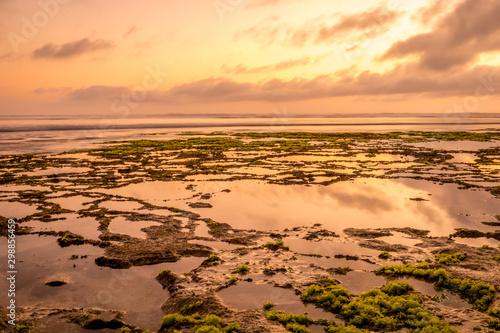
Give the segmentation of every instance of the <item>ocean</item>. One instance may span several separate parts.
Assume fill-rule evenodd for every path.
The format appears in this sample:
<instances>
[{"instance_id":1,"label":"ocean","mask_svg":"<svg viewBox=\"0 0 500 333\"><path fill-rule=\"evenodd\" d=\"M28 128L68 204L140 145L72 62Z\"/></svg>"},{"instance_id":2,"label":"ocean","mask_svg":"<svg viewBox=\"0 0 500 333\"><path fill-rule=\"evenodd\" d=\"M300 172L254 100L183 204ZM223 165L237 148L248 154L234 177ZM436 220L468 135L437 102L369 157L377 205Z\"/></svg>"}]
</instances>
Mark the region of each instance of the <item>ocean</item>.
<instances>
[{"instance_id":1,"label":"ocean","mask_svg":"<svg viewBox=\"0 0 500 333\"><path fill-rule=\"evenodd\" d=\"M485 130L492 131L500 129L500 114L470 114L466 115L432 114L362 114L348 115L344 114L330 115L290 115L284 112L268 115L229 115L225 114L195 115L179 115L181 114L132 116L125 118L107 118L99 115L73 116L0 116L0 142L2 154L45 153L59 153L70 150L90 148L107 141L138 139L153 139L170 139L183 132L202 132L223 131L227 132L248 131L264 132L283 131L338 132L377 132L418 130L423 131L472 131Z\"/></svg>"}]
</instances>

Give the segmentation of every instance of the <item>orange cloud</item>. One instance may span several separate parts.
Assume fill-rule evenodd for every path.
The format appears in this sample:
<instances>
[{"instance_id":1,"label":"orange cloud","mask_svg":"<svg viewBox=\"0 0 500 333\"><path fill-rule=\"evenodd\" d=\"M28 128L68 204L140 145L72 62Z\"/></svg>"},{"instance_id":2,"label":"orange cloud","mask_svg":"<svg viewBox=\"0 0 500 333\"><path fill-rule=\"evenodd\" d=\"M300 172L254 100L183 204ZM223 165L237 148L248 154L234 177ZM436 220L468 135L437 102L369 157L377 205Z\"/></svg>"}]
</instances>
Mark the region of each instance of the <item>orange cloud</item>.
<instances>
[{"instance_id":1,"label":"orange cloud","mask_svg":"<svg viewBox=\"0 0 500 333\"><path fill-rule=\"evenodd\" d=\"M255 67L250 67L240 64L233 66L224 65L221 69L226 73L231 74L254 74L266 72L272 72L284 70L292 68L304 66L313 64L317 63L329 55L327 54L323 55L315 56L305 56L295 59L291 59L279 62L274 64Z\"/></svg>"},{"instance_id":2,"label":"orange cloud","mask_svg":"<svg viewBox=\"0 0 500 333\"><path fill-rule=\"evenodd\" d=\"M396 42L380 57L381 61L408 57L412 55L419 56L418 64L420 69L440 71L447 71L458 66L463 66L471 63L482 53L500 50L500 3L496 0L465 0L451 12L438 21L431 32L414 35L405 40Z\"/></svg>"},{"instance_id":3,"label":"orange cloud","mask_svg":"<svg viewBox=\"0 0 500 333\"><path fill-rule=\"evenodd\" d=\"M337 14L326 16L317 17L309 20L299 27L285 24L280 22L278 16L272 16L262 21L256 25L248 29L239 32L234 35L236 39L244 37L249 38L265 46L278 42L285 45L289 45L297 47L303 47L308 44L323 44L335 42L354 33L360 33L369 38L374 38L387 32L402 14L401 12L393 11L386 8L380 7L360 13L338 16ZM329 23L337 18L337 23L333 23Z\"/></svg>"},{"instance_id":4,"label":"orange cloud","mask_svg":"<svg viewBox=\"0 0 500 333\"><path fill-rule=\"evenodd\" d=\"M246 82L238 82L230 79L218 77L212 77L176 86L166 91L155 90L147 92L148 101L164 103L203 103L249 101L300 101L322 98L354 96L415 95L433 98L453 96L470 96L476 94L477 96L500 95L500 67L481 67L454 72L444 76L439 73L428 71L418 76L413 75L416 69L414 65L403 65L383 74L366 71L357 74L353 69L347 70L342 70L332 74L319 75L311 79L299 78L288 80L273 79L256 83ZM96 86L71 91L66 97L71 100L77 101L110 100L122 95L132 95L132 91L128 87L105 86Z\"/></svg>"},{"instance_id":5,"label":"orange cloud","mask_svg":"<svg viewBox=\"0 0 500 333\"><path fill-rule=\"evenodd\" d=\"M58 46L51 43L46 44L40 48L36 49L33 53L34 58L60 59L64 59L77 57L86 53L89 53L105 49L113 48L116 45L111 41L100 39L93 41L89 40L87 37L78 41L68 43Z\"/></svg>"}]
</instances>

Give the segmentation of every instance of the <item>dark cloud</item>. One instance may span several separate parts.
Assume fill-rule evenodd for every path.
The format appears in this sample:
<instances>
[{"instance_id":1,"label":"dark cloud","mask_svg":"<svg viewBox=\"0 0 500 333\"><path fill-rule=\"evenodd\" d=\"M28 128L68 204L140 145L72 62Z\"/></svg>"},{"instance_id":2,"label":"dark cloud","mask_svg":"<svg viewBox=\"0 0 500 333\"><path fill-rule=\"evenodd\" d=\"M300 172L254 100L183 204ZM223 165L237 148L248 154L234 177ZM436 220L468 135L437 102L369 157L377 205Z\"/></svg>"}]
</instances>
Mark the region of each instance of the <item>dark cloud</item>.
<instances>
[{"instance_id":1,"label":"dark cloud","mask_svg":"<svg viewBox=\"0 0 500 333\"><path fill-rule=\"evenodd\" d=\"M317 17L306 22L301 26L291 26L280 22L277 16L269 17L251 28L238 32L235 36L236 39L244 37L252 39L265 46L278 42L282 44L302 47L308 44L330 44L348 37L353 34L361 35L365 38L373 38L383 34L388 31L402 14L401 12L394 11L381 7L359 13L339 16L338 14Z\"/></svg>"},{"instance_id":2,"label":"dark cloud","mask_svg":"<svg viewBox=\"0 0 500 333\"><path fill-rule=\"evenodd\" d=\"M114 48L114 44L112 41L100 39L92 41L87 38L83 39L78 41L68 43L61 45L55 45L51 43L46 44L33 52L33 57L36 58L61 59L65 59L70 58L77 57L84 54L106 49Z\"/></svg>"},{"instance_id":3,"label":"dark cloud","mask_svg":"<svg viewBox=\"0 0 500 333\"><path fill-rule=\"evenodd\" d=\"M439 73L429 71L420 75L413 75L416 69L413 65L401 65L388 72L382 74L365 71L358 73L353 69L342 70L332 74L320 75L310 79L302 78L297 78L290 80L273 79L257 83L239 82L230 79L218 77L213 77L179 85L167 91L149 91L147 95L150 102L174 103L195 103L245 101L294 101L347 96L374 96L407 95L434 97L459 96L472 96L477 93L476 89L480 84L487 83L480 90L481 94L500 94L500 67L480 67L473 69L466 69L444 76ZM130 89L125 87L96 86L72 91L67 97L73 100L111 100L124 94L131 95Z\"/></svg>"},{"instance_id":4,"label":"dark cloud","mask_svg":"<svg viewBox=\"0 0 500 333\"><path fill-rule=\"evenodd\" d=\"M385 54L381 55L380 60L388 60L402 58L415 55L419 56L418 64L420 69L440 71L447 71L458 66L464 66L474 61L482 53L500 50L500 0L464 0L456 8L437 21L431 32L414 35L405 40L394 43Z\"/></svg>"}]
</instances>

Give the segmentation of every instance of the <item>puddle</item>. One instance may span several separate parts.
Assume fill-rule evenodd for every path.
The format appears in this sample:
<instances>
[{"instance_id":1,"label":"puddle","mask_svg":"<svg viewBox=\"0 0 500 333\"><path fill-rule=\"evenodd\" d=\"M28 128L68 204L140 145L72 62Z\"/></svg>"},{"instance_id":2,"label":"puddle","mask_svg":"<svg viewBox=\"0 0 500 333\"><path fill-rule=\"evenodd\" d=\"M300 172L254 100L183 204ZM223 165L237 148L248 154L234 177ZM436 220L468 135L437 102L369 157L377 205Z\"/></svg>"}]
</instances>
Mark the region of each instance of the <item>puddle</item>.
<instances>
[{"instance_id":1,"label":"puddle","mask_svg":"<svg viewBox=\"0 0 500 333\"><path fill-rule=\"evenodd\" d=\"M413 246L416 244L420 243L422 241L419 239L414 239L410 238L405 234L397 232L390 232L394 235L390 236L380 237L376 239L384 241L390 244L399 244L409 246Z\"/></svg>"},{"instance_id":2,"label":"puddle","mask_svg":"<svg viewBox=\"0 0 500 333\"><path fill-rule=\"evenodd\" d=\"M323 240L321 241L308 241L310 240L287 237L283 239L285 245L289 246L291 251L306 254L320 254L325 256L328 255L332 257L337 254L348 255L352 256L356 255L360 256L364 255L373 256L378 256L381 252L376 250L365 248L353 243L348 242L334 241Z\"/></svg>"},{"instance_id":3,"label":"puddle","mask_svg":"<svg viewBox=\"0 0 500 333\"><path fill-rule=\"evenodd\" d=\"M433 141L416 143L412 143L409 145L416 147L420 147L431 148L437 150L454 150L469 151L473 151L481 149L485 149L493 147L497 147L499 143L495 141L487 142L472 141L468 141L462 140L464 141Z\"/></svg>"},{"instance_id":4,"label":"puddle","mask_svg":"<svg viewBox=\"0 0 500 333\"><path fill-rule=\"evenodd\" d=\"M267 284L257 284L244 281L240 281L235 285L222 290L217 293L226 305L235 309L240 310L258 309L262 308L264 302L269 301L275 303L275 309L288 313L301 314L307 314L314 319L320 319L337 320L333 314L325 312L321 309L314 307L314 305L304 305L300 300L300 295L296 295L294 291L287 289L277 287Z\"/></svg>"},{"instance_id":5,"label":"puddle","mask_svg":"<svg viewBox=\"0 0 500 333\"><path fill-rule=\"evenodd\" d=\"M50 190L50 188L48 187L36 185L3 185L1 186L2 190L11 191L37 191Z\"/></svg>"},{"instance_id":6,"label":"puddle","mask_svg":"<svg viewBox=\"0 0 500 333\"><path fill-rule=\"evenodd\" d=\"M55 203L59 204L62 208L69 209L75 211L81 210L82 209L87 208L88 205L85 205L97 199L98 198L93 198L82 196L72 196L70 197L50 198L49 201Z\"/></svg>"},{"instance_id":7,"label":"puddle","mask_svg":"<svg viewBox=\"0 0 500 333\"><path fill-rule=\"evenodd\" d=\"M240 167L242 168L232 169L227 171L227 172L237 174L245 174L263 176L268 175L272 175L276 174L280 172L280 170L275 170L266 168L252 167Z\"/></svg>"},{"instance_id":8,"label":"puddle","mask_svg":"<svg viewBox=\"0 0 500 333\"><path fill-rule=\"evenodd\" d=\"M206 223L202 221L197 221L198 226L197 224L194 234L195 233L196 236L201 237L207 237L211 238L213 236L209 233L210 229Z\"/></svg>"},{"instance_id":9,"label":"puddle","mask_svg":"<svg viewBox=\"0 0 500 333\"><path fill-rule=\"evenodd\" d=\"M200 257L182 257L179 261L170 263L164 263L152 266L158 267L156 272L154 276L156 276L161 270L166 269L170 269L174 273L180 275L188 272L198 267L206 258Z\"/></svg>"},{"instance_id":10,"label":"puddle","mask_svg":"<svg viewBox=\"0 0 500 333\"><path fill-rule=\"evenodd\" d=\"M26 173L29 176L39 176L54 175L63 174L76 173L81 174L89 172L93 170L89 168L77 168L67 167L64 167L60 168L49 168L44 170L40 170Z\"/></svg>"},{"instance_id":11,"label":"puddle","mask_svg":"<svg viewBox=\"0 0 500 333\"><path fill-rule=\"evenodd\" d=\"M225 242L217 241L194 240L189 240L187 243L204 245L214 249L223 250L231 250L235 249L241 245L230 244Z\"/></svg>"},{"instance_id":12,"label":"puddle","mask_svg":"<svg viewBox=\"0 0 500 333\"><path fill-rule=\"evenodd\" d=\"M447 162L454 163L475 163L475 160L478 159L478 156L468 153L462 153L458 154L451 154L454 156L453 159L447 161Z\"/></svg>"},{"instance_id":13,"label":"puddle","mask_svg":"<svg viewBox=\"0 0 500 333\"><path fill-rule=\"evenodd\" d=\"M500 243L500 242L492 238L481 237L479 238L466 238L456 237L452 239L454 239L455 243L463 244L474 247L482 247L483 245L487 245L494 248L498 248Z\"/></svg>"},{"instance_id":14,"label":"puddle","mask_svg":"<svg viewBox=\"0 0 500 333\"><path fill-rule=\"evenodd\" d=\"M130 211L139 209L143 207L143 205L137 202L133 201L104 201L99 204L100 207L103 207L109 209L107 210L112 210L130 212Z\"/></svg>"},{"instance_id":15,"label":"puddle","mask_svg":"<svg viewBox=\"0 0 500 333\"><path fill-rule=\"evenodd\" d=\"M34 228L33 232L34 231L65 231L67 230L80 235L88 239L98 240L98 238L101 233L98 229L99 223L94 219L90 217L79 218L73 214L62 214L57 217L66 217L66 220L56 221L51 222L31 221L23 223L22 222L22 226L26 226Z\"/></svg>"},{"instance_id":16,"label":"puddle","mask_svg":"<svg viewBox=\"0 0 500 333\"><path fill-rule=\"evenodd\" d=\"M439 303L443 304L443 305L459 309L471 309L472 305L458 296L446 290L441 292L435 290L433 284L411 278L405 278L398 278L397 281L404 281L412 285L416 291L429 296L439 296Z\"/></svg>"},{"instance_id":17,"label":"puddle","mask_svg":"<svg viewBox=\"0 0 500 333\"><path fill-rule=\"evenodd\" d=\"M351 260L332 258L327 258L323 257L319 258L317 257L305 256L299 255L298 258L308 262L328 269L329 268L345 267L348 266L354 270L360 270L373 271L379 268L381 265L371 264L362 260Z\"/></svg>"},{"instance_id":18,"label":"puddle","mask_svg":"<svg viewBox=\"0 0 500 333\"><path fill-rule=\"evenodd\" d=\"M356 271L352 271L344 275L334 275L333 277L339 281L343 287L349 290L350 294L354 295L358 295L371 289L378 288L382 286L387 282L385 278L381 276L378 276L371 272Z\"/></svg>"},{"instance_id":19,"label":"puddle","mask_svg":"<svg viewBox=\"0 0 500 333\"><path fill-rule=\"evenodd\" d=\"M168 298L168 294L155 279L156 275L164 268L168 268L179 274L189 271L198 266L205 258L183 258L175 263L136 267L125 270L119 270L96 266L93 262L95 258L103 254L103 249L86 245L61 248L57 245L56 237L40 237L33 235L24 235L16 237L17 243L18 273L16 283L17 290L16 299L19 306L39 305L45 307L91 307L107 309L116 309L126 311L125 320L144 329L157 330L164 314L160 309L163 302ZM49 287L44 284L55 278L67 280L69 284L59 287ZM73 255L89 255L86 259L67 260ZM3 290L7 290L6 281L1 280L0 285ZM0 246L6 247L6 238L1 238ZM0 262L0 269L6 271L5 262Z\"/></svg>"},{"instance_id":20,"label":"puddle","mask_svg":"<svg viewBox=\"0 0 500 333\"><path fill-rule=\"evenodd\" d=\"M167 201L174 201L192 197L193 192L185 188L189 183L176 181L169 182L159 181L154 181L152 182L146 182L137 184L133 184L114 189L99 189L98 192L136 198L144 200L152 204L163 206L167 205Z\"/></svg>"},{"instance_id":21,"label":"puddle","mask_svg":"<svg viewBox=\"0 0 500 333\"><path fill-rule=\"evenodd\" d=\"M14 218L18 219L37 212L37 205L29 205L22 203L18 202L14 202L0 201L0 216L7 218Z\"/></svg>"},{"instance_id":22,"label":"puddle","mask_svg":"<svg viewBox=\"0 0 500 333\"><path fill-rule=\"evenodd\" d=\"M316 185L309 186L268 184L263 182L238 181L225 184L232 192L212 197L210 203L214 206L209 210L191 209L205 217L209 217L219 222L225 222L235 228L242 229L274 230L321 223L323 227L341 234L343 229L350 227L363 228L374 226L383 228L394 227L408 227L430 230L432 235L443 236L453 233L455 228L468 228L473 221L474 214L493 213L499 202L489 192L460 190L456 186L448 184L442 186L425 181L374 179L359 179L353 182L339 182L328 186ZM475 229L488 231L493 229L476 222ZM431 201L417 202L408 199L418 197L429 197Z\"/></svg>"},{"instance_id":23,"label":"puddle","mask_svg":"<svg viewBox=\"0 0 500 333\"><path fill-rule=\"evenodd\" d=\"M140 229L146 228L152 226L158 226L163 224L157 222L151 221L131 221L127 220L123 217L120 216L112 220L108 226L108 230L113 233L128 235L132 237L137 238L146 239L147 237L146 233Z\"/></svg>"}]
</instances>

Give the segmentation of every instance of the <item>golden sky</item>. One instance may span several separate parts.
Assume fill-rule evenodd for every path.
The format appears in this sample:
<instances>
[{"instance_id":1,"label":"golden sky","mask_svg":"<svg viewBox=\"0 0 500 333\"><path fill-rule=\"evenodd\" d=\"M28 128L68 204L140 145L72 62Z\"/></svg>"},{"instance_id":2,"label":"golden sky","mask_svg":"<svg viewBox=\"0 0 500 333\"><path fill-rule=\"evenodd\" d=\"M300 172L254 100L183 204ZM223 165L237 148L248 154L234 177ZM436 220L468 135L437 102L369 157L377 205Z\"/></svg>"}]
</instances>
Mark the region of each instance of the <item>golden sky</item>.
<instances>
[{"instance_id":1,"label":"golden sky","mask_svg":"<svg viewBox=\"0 0 500 333\"><path fill-rule=\"evenodd\" d=\"M271 113L274 108L285 108L289 114L315 114L393 112L428 112L469 114L476 112L497 112L500 76L500 0L389 0L385 1L367 0L153 0L146 1L116 0L0 0L0 114L120 114L128 110L137 114L168 113Z\"/></svg>"}]
</instances>

